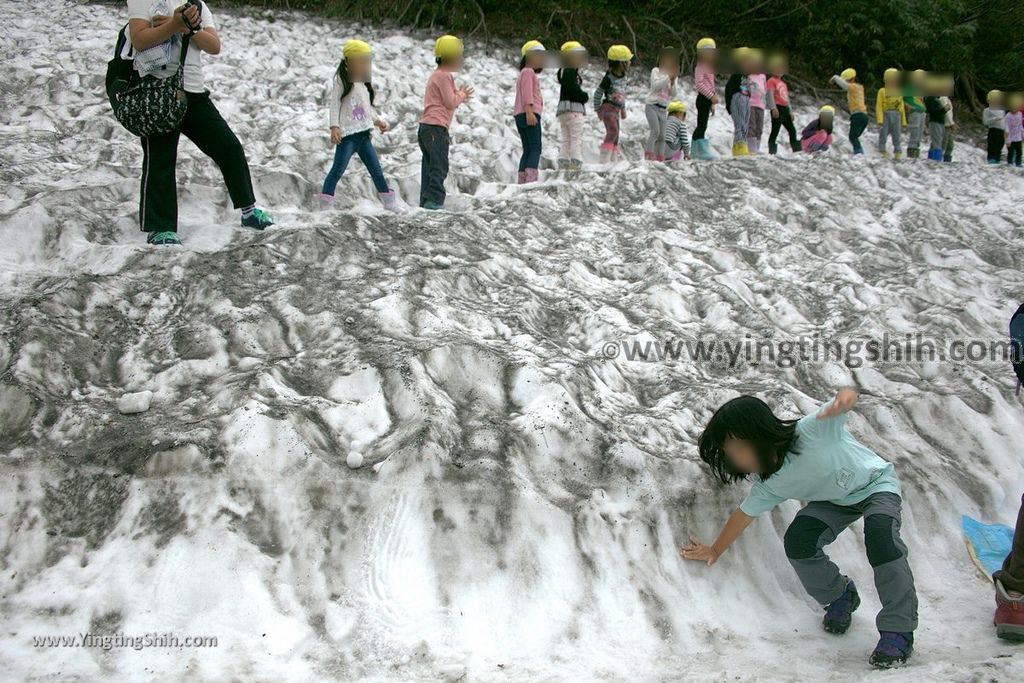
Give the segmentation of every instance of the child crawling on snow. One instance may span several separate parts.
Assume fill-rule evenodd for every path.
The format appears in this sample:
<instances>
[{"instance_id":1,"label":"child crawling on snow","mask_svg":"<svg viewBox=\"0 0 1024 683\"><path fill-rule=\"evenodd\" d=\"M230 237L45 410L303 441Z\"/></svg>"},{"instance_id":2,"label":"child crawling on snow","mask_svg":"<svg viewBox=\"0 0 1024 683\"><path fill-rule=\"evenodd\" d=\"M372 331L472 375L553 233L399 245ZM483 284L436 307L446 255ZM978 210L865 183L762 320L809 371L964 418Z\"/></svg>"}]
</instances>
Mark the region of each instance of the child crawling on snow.
<instances>
[{"instance_id":1,"label":"child crawling on snow","mask_svg":"<svg viewBox=\"0 0 1024 683\"><path fill-rule=\"evenodd\" d=\"M682 557L713 565L755 518L787 500L809 501L798 513L784 536L785 553L807 592L825 608L824 630L838 635L846 632L861 601L855 586L822 551L858 518L863 517L866 551L882 606L875 621L881 637L870 658L872 665L885 668L905 663L912 653L917 619L917 596L905 546L900 537L902 491L892 465L854 439L845 429L846 415L859 398L854 389L843 388L833 400L798 420L780 420L762 400L746 395L727 402L716 411L699 440L699 454L720 481L731 484L751 476L755 482L745 500L730 517L716 541L710 547L694 539L680 550Z\"/></svg>"},{"instance_id":2,"label":"child crawling on snow","mask_svg":"<svg viewBox=\"0 0 1024 683\"><path fill-rule=\"evenodd\" d=\"M801 134L801 149L807 153L825 152L830 148L833 138L833 133L835 109L830 105L823 105L819 111L819 116L810 122L803 130Z\"/></svg>"}]
</instances>

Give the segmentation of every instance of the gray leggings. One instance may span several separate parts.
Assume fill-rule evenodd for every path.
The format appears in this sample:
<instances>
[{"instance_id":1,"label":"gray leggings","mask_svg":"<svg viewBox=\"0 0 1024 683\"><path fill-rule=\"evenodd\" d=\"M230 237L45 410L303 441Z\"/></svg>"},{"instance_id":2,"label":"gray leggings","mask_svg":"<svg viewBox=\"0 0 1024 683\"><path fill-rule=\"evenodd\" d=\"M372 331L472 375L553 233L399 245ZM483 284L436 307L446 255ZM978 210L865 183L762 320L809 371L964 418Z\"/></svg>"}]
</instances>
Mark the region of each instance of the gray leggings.
<instances>
[{"instance_id":1,"label":"gray leggings","mask_svg":"<svg viewBox=\"0 0 1024 683\"><path fill-rule=\"evenodd\" d=\"M660 158L664 158L666 154L666 140L667 108L654 104L647 104L645 108L645 113L649 127L649 132L645 146L645 151L653 154Z\"/></svg>"},{"instance_id":2,"label":"gray leggings","mask_svg":"<svg viewBox=\"0 0 1024 683\"><path fill-rule=\"evenodd\" d=\"M943 122L928 122L928 129L930 140L930 149L933 151L942 151L944 147L944 141L946 129Z\"/></svg>"},{"instance_id":3,"label":"gray leggings","mask_svg":"<svg viewBox=\"0 0 1024 683\"><path fill-rule=\"evenodd\" d=\"M925 112L921 111L910 111L908 114L908 132L909 136L908 149L917 150L920 148L927 116Z\"/></svg>"},{"instance_id":4,"label":"gray leggings","mask_svg":"<svg viewBox=\"0 0 1024 683\"><path fill-rule=\"evenodd\" d=\"M828 605L843 594L848 580L821 549L836 540L839 534L860 518L864 518L865 545L869 562L873 568L875 585L882 607L876 618L878 631L912 632L916 630L918 601L912 573L907 558L907 549L900 536L902 498L894 493L875 493L853 506L841 506L826 502L811 502L800 511L785 534L785 551L806 591L822 605Z\"/></svg>"},{"instance_id":5,"label":"gray leggings","mask_svg":"<svg viewBox=\"0 0 1024 683\"><path fill-rule=\"evenodd\" d=\"M902 150L901 142L902 124L902 118L899 111L893 110L887 110L883 112L883 119L879 134L879 141L878 146L880 152L885 153L887 138L891 136L893 144L893 150L896 154L900 154Z\"/></svg>"},{"instance_id":6,"label":"gray leggings","mask_svg":"<svg viewBox=\"0 0 1024 683\"><path fill-rule=\"evenodd\" d=\"M738 93L732 96L731 109L731 115L734 125L734 143L741 142L746 143L748 132L748 123L750 108L750 97Z\"/></svg>"}]
</instances>

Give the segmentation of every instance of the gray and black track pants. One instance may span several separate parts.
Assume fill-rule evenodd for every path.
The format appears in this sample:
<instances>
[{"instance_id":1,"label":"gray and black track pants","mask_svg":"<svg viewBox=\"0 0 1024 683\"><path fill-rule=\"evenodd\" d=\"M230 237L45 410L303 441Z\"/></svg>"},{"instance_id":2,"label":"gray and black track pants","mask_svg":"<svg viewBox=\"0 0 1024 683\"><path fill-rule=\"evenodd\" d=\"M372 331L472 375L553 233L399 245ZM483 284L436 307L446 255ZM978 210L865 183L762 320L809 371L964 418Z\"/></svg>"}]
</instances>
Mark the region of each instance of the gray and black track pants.
<instances>
[{"instance_id":1,"label":"gray and black track pants","mask_svg":"<svg viewBox=\"0 0 1024 683\"><path fill-rule=\"evenodd\" d=\"M847 579L823 551L824 547L835 541L839 534L863 516L865 541L868 560L873 568L875 585L882 607L876 618L878 631L914 632L918 624L918 601L912 573L908 561L908 551L900 536L902 499L894 493L875 493L854 506L841 506L826 502L811 502L799 512L786 533L784 541L787 556L807 592L822 605L827 605L840 597L845 590Z\"/></svg>"}]
</instances>

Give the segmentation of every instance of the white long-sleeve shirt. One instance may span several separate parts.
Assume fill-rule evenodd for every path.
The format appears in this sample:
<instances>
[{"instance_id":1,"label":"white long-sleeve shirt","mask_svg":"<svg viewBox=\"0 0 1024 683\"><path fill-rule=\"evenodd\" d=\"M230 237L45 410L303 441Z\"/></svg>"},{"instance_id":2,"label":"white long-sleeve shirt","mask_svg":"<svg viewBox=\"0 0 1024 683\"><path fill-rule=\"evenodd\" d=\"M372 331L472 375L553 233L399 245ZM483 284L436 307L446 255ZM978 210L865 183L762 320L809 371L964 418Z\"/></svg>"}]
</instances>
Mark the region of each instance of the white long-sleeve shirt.
<instances>
[{"instance_id":1,"label":"white long-sleeve shirt","mask_svg":"<svg viewBox=\"0 0 1024 683\"><path fill-rule=\"evenodd\" d=\"M343 82L339 76L335 74L332 90L330 96L330 127L337 127L341 130L342 138L372 129L375 123L380 119L370 102L369 91L364 83L353 83L349 93L343 100L342 95L344 88Z\"/></svg>"},{"instance_id":2,"label":"white long-sleeve shirt","mask_svg":"<svg viewBox=\"0 0 1024 683\"><path fill-rule=\"evenodd\" d=\"M651 70L650 83L650 90L645 100L645 104L655 104L666 106L675 96L676 89L670 76L664 72L659 67L655 67Z\"/></svg>"}]
</instances>

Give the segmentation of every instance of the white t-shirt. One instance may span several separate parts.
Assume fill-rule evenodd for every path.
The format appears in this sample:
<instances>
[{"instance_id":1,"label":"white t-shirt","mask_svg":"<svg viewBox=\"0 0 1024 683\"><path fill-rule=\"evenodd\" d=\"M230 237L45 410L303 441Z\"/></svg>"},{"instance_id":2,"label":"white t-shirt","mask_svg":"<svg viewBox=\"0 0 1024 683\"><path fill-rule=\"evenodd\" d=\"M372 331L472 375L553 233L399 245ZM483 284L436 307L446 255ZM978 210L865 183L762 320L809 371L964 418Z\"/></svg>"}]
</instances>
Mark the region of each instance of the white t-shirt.
<instances>
[{"instance_id":1,"label":"white t-shirt","mask_svg":"<svg viewBox=\"0 0 1024 683\"><path fill-rule=\"evenodd\" d=\"M182 35L176 35L170 41L135 54L135 68L143 75L152 75L159 78L167 78L176 74L180 53ZM129 20L136 19L151 21L154 16L172 16L174 9L181 5L179 0L127 0L128 16ZM206 91L202 67L202 51L194 42L190 42L184 68L184 90L193 93L202 93ZM201 23L202 28L215 28L213 16L205 2L202 2Z\"/></svg>"}]
</instances>

